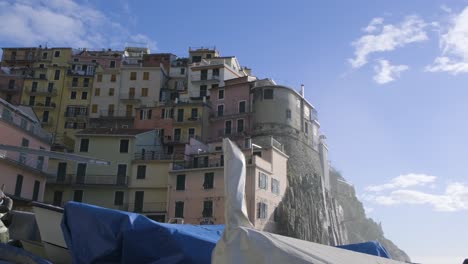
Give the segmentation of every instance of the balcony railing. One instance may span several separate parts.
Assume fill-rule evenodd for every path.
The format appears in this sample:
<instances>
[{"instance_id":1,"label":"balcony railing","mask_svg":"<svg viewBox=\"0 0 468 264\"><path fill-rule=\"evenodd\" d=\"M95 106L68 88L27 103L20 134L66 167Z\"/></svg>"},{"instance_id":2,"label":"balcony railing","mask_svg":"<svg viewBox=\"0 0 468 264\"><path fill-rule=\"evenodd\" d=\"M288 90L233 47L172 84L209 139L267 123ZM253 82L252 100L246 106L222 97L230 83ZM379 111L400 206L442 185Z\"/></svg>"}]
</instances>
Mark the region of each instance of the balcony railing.
<instances>
[{"instance_id":1,"label":"balcony railing","mask_svg":"<svg viewBox=\"0 0 468 264\"><path fill-rule=\"evenodd\" d=\"M51 142L52 140L52 135L46 132L38 125L30 125L28 129L27 128L22 126L19 120L16 123L12 116L1 115L0 118L4 121L21 129L30 135L38 137L47 142Z\"/></svg>"},{"instance_id":2,"label":"balcony railing","mask_svg":"<svg viewBox=\"0 0 468 264\"><path fill-rule=\"evenodd\" d=\"M135 153L134 158L134 160L142 160L140 161L147 160L183 160L185 155L181 154L173 154L159 153L155 151L146 151L144 152L139 152Z\"/></svg>"},{"instance_id":3,"label":"balcony railing","mask_svg":"<svg viewBox=\"0 0 468 264\"><path fill-rule=\"evenodd\" d=\"M99 111L99 117L102 118L133 118L135 115L133 111L122 110L116 111L118 110L103 110Z\"/></svg>"},{"instance_id":4,"label":"balcony railing","mask_svg":"<svg viewBox=\"0 0 468 264\"><path fill-rule=\"evenodd\" d=\"M26 94L33 95L37 95L52 96L56 96L57 94L57 89L53 88L39 88L25 87L25 90Z\"/></svg>"},{"instance_id":5,"label":"balcony railing","mask_svg":"<svg viewBox=\"0 0 468 264\"><path fill-rule=\"evenodd\" d=\"M128 185L128 176L104 175L91 175L79 176L68 174L64 176L51 176L47 178L47 183L58 184L68 184L89 185L109 185L124 186Z\"/></svg>"},{"instance_id":6,"label":"balcony railing","mask_svg":"<svg viewBox=\"0 0 468 264\"><path fill-rule=\"evenodd\" d=\"M215 119L232 118L238 116L243 116L248 114L248 112L241 112L237 111L233 112L229 112L223 111L225 112L213 112L210 114L210 118Z\"/></svg>"},{"instance_id":7,"label":"balcony railing","mask_svg":"<svg viewBox=\"0 0 468 264\"><path fill-rule=\"evenodd\" d=\"M223 167L224 165L224 160L222 159L211 159L205 160L201 158L197 160L195 159L189 160L191 161L174 162L172 168L174 170L184 170L188 169L205 168L210 168Z\"/></svg>"},{"instance_id":8,"label":"balcony railing","mask_svg":"<svg viewBox=\"0 0 468 264\"><path fill-rule=\"evenodd\" d=\"M122 102L133 103L138 103L142 100L140 98L135 96L136 95L128 94L130 95L120 97L120 99Z\"/></svg>"},{"instance_id":9,"label":"balcony railing","mask_svg":"<svg viewBox=\"0 0 468 264\"><path fill-rule=\"evenodd\" d=\"M13 93L18 93L21 89L21 87L17 85L9 86L11 85L4 85L0 84L0 91L4 92Z\"/></svg>"},{"instance_id":10,"label":"balcony railing","mask_svg":"<svg viewBox=\"0 0 468 264\"><path fill-rule=\"evenodd\" d=\"M69 81L66 83L67 87L68 87L72 89L88 89L92 87L91 82L85 83L87 82L81 81Z\"/></svg>"},{"instance_id":11,"label":"balcony railing","mask_svg":"<svg viewBox=\"0 0 468 264\"><path fill-rule=\"evenodd\" d=\"M46 103L36 102L34 106L34 107L39 108L55 108L56 106L55 102Z\"/></svg>"},{"instance_id":12,"label":"balcony railing","mask_svg":"<svg viewBox=\"0 0 468 264\"><path fill-rule=\"evenodd\" d=\"M203 76L199 75L191 75L190 78L192 82L196 82L211 81L220 81L220 76L218 75Z\"/></svg>"},{"instance_id":13,"label":"balcony railing","mask_svg":"<svg viewBox=\"0 0 468 264\"><path fill-rule=\"evenodd\" d=\"M52 126L54 124L53 119L54 118L50 117L48 119L44 121L45 120L41 120L41 125L44 126Z\"/></svg>"}]
</instances>

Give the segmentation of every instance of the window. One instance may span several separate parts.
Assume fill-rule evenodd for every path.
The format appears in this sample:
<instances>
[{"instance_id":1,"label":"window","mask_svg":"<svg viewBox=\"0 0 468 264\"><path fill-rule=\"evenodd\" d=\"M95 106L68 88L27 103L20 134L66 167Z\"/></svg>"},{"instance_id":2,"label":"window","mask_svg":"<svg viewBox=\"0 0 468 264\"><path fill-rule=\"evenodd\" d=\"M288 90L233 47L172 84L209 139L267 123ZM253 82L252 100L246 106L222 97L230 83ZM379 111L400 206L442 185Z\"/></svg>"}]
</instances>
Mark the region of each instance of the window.
<instances>
[{"instance_id":1,"label":"window","mask_svg":"<svg viewBox=\"0 0 468 264\"><path fill-rule=\"evenodd\" d=\"M49 111L44 111L43 113L42 122L48 122L49 120Z\"/></svg>"},{"instance_id":2,"label":"window","mask_svg":"<svg viewBox=\"0 0 468 264\"><path fill-rule=\"evenodd\" d=\"M224 105L218 105L217 108L217 116L220 117L224 115Z\"/></svg>"},{"instance_id":3,"label":"window","mask_svg":"<svg viewBox=\"0 0 468 264\"><path fill-rule=\"evenodd\" d=\"M200 97L207 96L207 86L205 85L201 85L200 88Z\"/></svg>"},{"instance_id":4,"label":"window","mask_svg":"<svg viewBox=\"0 0 468 264\"><path fill-rule=\"evenodd\" d=\"M215 76L219 76L220 70L219 68L215 68L217 69L213 69L212 75Z\"/></svg>"},{"instance_id":5,"label":"window","mask_svg":"<svg viewBox=\"0 0 468 264\"><path fill-rule=\"evenodd\" d=\"M132 86L129 90L129 98L132 99L135 97L135 88L133 87Z\"/></svg>"},{"instance_id":6,"label":"window","mask_svg":"<svg viewBox=\"0 0 468 264\"><path fill-rule=\"evenodd\" d=\"M273 89L264 89L264 98L262 99L273 99Z\"/></svg>"},{"instance_id":7,"label":"window","mask_svg":"<svg viewBox=\"0 0 468 264\"><path fill-rule=\"evenodd\" d=\"M259 172L259 177L258 186L260 189L264 189L267 190L268 188L268 177L265 173L261 172Z\"/></svg>"},{"instance_id":8,"label":"window","mask_svg":"<svg viewBox=\"0 0 468 264\"><path fill-rule=\"evenodd\" d=\"M220 100L224 99L224 89L220 89L219 91L218 89L218 99Z\"/></svg>"},{"instance_id":9,"label":"window","mask_svg":"<svg viewBox=\"0 0 468 264\"><path fill-rule=\"evenodd\" d=\"M22 138L22 141L21 146L24 147L28 147L29 145L29 140L25 138Z\"/></svg>"},{"instance_id":10,"label":"window","mask_svg":"<svg viewBox=\"0 0 468 264\"><path fill-rule=\"evenodd\" d=\"M109 88L109 92L108 95L110 96L114 96L114 88Z\"/></svg>"},{"instance_id":11,"label":"window","mask_svg":"<svg viewBox=\"0 0 468 264\"><path fill-rule=\"evenodd\" d=\"M24 119L22 117L20 123L21 121L20 126L20 127L24 129L27 129L27 126L28 122ZM7 118L8 120L8 117Z\"/></svg>"},{"instance_id":12,"label":"window","mask_svg":"<svg viewBox=\"0 0 468 264\"><path fill-rule=\"evenodd\" d=\"M189 128L188 131L188 135L189 139L191 138L195 138L195 128Z\"/></svg>"},{"instance_id":13,"label":"window","mask_svg":"<svg viewBox=\"0 0 468 264\"><path fill-rule=\"evenodd\" d=\"M86 175L86 171L87 165L86 163L78 163L77 166L77 177L84 177Z\"/></svg>"},{"instance_id":14,"label":"window","mask_svg":"<svg viewBox=\"0 0 468 264\"><path fill-rule=\"evenodd\" d=\"M138 165L137 170L137 179L145 179L146 175L146 165Z\"/></svg>"},{"instance_id":15,"label":"window","mask_svg":"<svg viewBox=\"0 0 468 264\"><path fill-rule=\"evenodd\" d=\"M39 196L40 185L40 181L35 180L33 190L33 194L32 199L33 201L37 201Z\"/></svg>"},{"instance_id":16,"label":"window","mask_svg":"<svg viewBox=\"0 0 468 264\"><path fill-rule=\"evenodd\" d=\"M287 119L291 119L291 110L290 109L286 109L286 117Z\"/></svg>"},{"instance_id":17,"label":"window","mask_svg":"<svg viewBox=\"0 0 468 264\"><path fill-rule=\"evenodd\" d=\"M143 80L149 80L149 72L143 72Z\"/></svg>"},{"instance_id":18,"label":"window","mask_svg":"<svg viewBox=\"0 0 468 264\"><path fill-rule=\"evenodd\" d=\"M123 205L124 199L124 192L122 191L116 191L114 197L114 205L120 206Z\"/></svg>"},{"instance_id":19,"label":"window","mask_svg":"<svg viewBox=\"0 0 468 264\"><path fill-rule=\"evenodd\" d=\"M120 141L120 153L128 153L129 145L129 140L127 139L123 139L121 140Z\"/></svg>"},{"instance_id":20,"label":"window","mask_svg":"<svg viewBox=\"0 0 468 264\"><path fill-rule=\"evenodd\" d=\"M237 122L237 132L240 133L244 131L244 119L238 119Z\"/></svg>"},{"instance_id":21,"label":"window","mask_svg":"<svg viewBox=\"0 0 468 264\"><path fill-rule=\"evenodd\" d=\"M225 133L226 135L230 135L232 131L231 132L232 128L232 122L231 120L227 120L226 122L225 120Z\"/></svg>"},{"instance_id":22,"label":"window","mask_svg":"<svg viewBox=\"0 0 468 264\"><path fill-rule=\"evenodd\" d=\"M206 58L209 59L212 57L212 54L206 54Z\"/></svg>"},{"instance_id":23,"label":"window","mask_svg":"<svg viewBox=\"0 0 468 264\"><path fill-rule=\"evenodd\" d=\"M100 88L95 88L94 96L95 95L96 96L100 96Z\"/></svg>"},{"instance_id":24,"label":"window","mask_svg":"<svg viewBox=\"0 0 468 264\"><path fill-rule=\"evenodd\" d=\"M184 113L184 109L178 109L177 112L177 122L183 122Z\"/></svg>"},{"instance_id":25,"label":"window","mask_svg":"<svg viewBox=\"0 0 468 264\"><path fill-rule=\"evenodd\" d=\"M29 99L29 106L34 106L35 104L35 96L30 96Z\"/></svg>"},{"instance_id":26,"label":"window","mask_svg":"<svg viewBox=\"0 0 468 264\"><path fill-rule=\"evenodd\" d=\"M114 74L112 74L110 80L110 82L116 82L116 75Z\"/></svg>"},{"instance_id":27,"label":"window","mask_svg":"<svg viewBox=\"0 0 468 264\"><path fill-rule=\"evenodd\" d=\"M113 116L114 114L114 104L109 104L108 107L108 116Z\"/></svg>"},{"instance_id":28,"label":"window","mask_svg":"<svg viewBox=\"0 0 468 264\"><path fill-rule=\"evenodd\" d=\"M78 85L79 80L77 79L79 78L75 77L72 79L72 83L71 86L73 87L77 87Z\"/></svg>"},{"instance_id":29,"label":"window","mask_svg":"<svg viewBox=\"0 0 468 264\"><path fill-rule=\"evenodd\" d=\"M200 80L207 80L207 70L201 70L201 71L200 75L201 73Z\"/></svg>"},{"instance_id":30,"label":"window","mask_svg":"<svg viewBox=\"0 0 468 264\"><path fill-rule=\"evenodd\" d=\"M84 78L83 83L83 87L89 87L89 85L90 79L88 78Z\"/></svg>"},{"instance_id":31,"label":"window","mask_svg":"<svg viewBox=\"0 0 468 264\"><path fill-rule=\"evenodd\" d=\"M213 215L213 201L209 200L203 202L203 207L202 216L205 217L212 217Z\"/></svg>"},{"instance_id":32,"label":"window","mask_svg":"<svg viewBox=\"0 0 468 264\"><path fill-rule=\"evenodd\" d=\"M55 80L59 80L60 78L60 70L55 70L54 79Z\"/></svg>"},{"instance_id":33,"label":"window","mask_svg":"<svg viewBox=\"0 0 468 264\"><path fill-rule=\"evenodd\" d=\"M193 119L197 119L198 117L198 108L192 108L191 111L191 118Z\"/></svg>"},{"instance_id":34,"label":"window","mask_svg":"<svg viewBox=\"0 0 468 264\"><path fill-rule=\"evenodd\" d=\"M185 190L185 181L186 175L184 174L180 175L177 175L176 190Z\"/></svg>"},{"instance_id":35,"label":"window","mask_svg":"<svg viewBox=\"0 0 468 264\"><path fill-rule=\"evenodd\" d=\"M70 95L70 99L76 99L77 95L77 92L75 91L71 91Z\"/></svg>"},{"instance_id":36,"label":"window","mask_svg":"<svg viewBox=\"0 0 468 264\"><path fill-rule=\"evenodd\" d=\"M54 57L57 57L55 58L60 57L60 51L55 51L54 53Z\"/></svg>"},{"instance_id":37,"label":"window","mask_svg":"<svg viewBox=\"0 0 468 264\"><path fill-rule=\"evenodd\" d=\"M75 190L74 193L73 197L73 201L78 202L82 202L83 198L83 190Z\"/></svg>"},{"instance_id":38,"label":"window","mask_svg":"<svg viewBox=\"0 0 468 264\"><path fill-rule=\"evenodd\" d=\"M44 105L47 106L51 106L51 97L47 97L46 96Z\"/></svg>"},{"instance_id":39,"label":"window","mask_svg":"<svg viewBox=\"0 0 468 264\"><path fill-rule=\"evenodd\" d=\"M260 203L257 203L257 218L262 219L263 219L267 218L268 210L268 205L262 202L258 202Z\"/></svg>"},{"instance_id":40,"label":"window","mask_svg":"<svg viewBox=\"0 0 468 264\"><path fill-rule=\"evenodd\" d=\"M42 55L42 59L47 59L48 55L47 51L46 53L45 51Z\"/></svg>"},{"instance_id":41,"label":"window","mask_svg":"<svg viewBox=\"0 0 468 264\"><path fill-rule=\"evenodd\" d=\"M147 97L148 95L148 88L142 88L141 91L141 96L143 97Z\"/></svg>"},{"instance_id":42,"label":"window","mask_svg":"<svg viewBox=\"0 0 468 264\"><path fill-rule=\"evenodd\" d=\"M137 78L137 72L131 72L130 75L130 80L136 80Z\"/></svg>"},{"instance_id":43,"label":"window","mask_svg":"<svg viewBox=\"0 0 468 264\"><path fill-rule=\"evenodd\" d=\"M39 77L41 79L46 79L46 74L40 74Z\"/></svg>"},{"instance_id":44,"label":"window","mask_svg":"<svg viewBox=\"0 0 468 264\"><path fill-rule=\"evenodd\" d=\"M144 195L144 191L136 191L135 193L134 208L134 212L142 212L143 210Z\"/></svg>"},{"instance_id":45,"label":"window","mask_svg":"<svg viewBox=\"0 0 468 264\"><path fill-rule=\"evenodd\" d=\"M305 134L308 134L308 123L306 122L304 122L304 130Z\"/></svg>"},{"instance_id":46,"label":"window","mask_svg":"<svg viewBox=\"0 0 468 264\"><path fill-rule=\"evenodd\" d=\"M114 61L110 61L110 68L115 68L116 64L116 62Z\"/></svg>"},{"instance_id":47,"label":"window","mask_svg":"<svg viewBox=\"0 0 468 264\"><path fill-rule=\"evenodd\" d=\"M86 92L82 92L81 97L82 100L87 100L87 97L88 93Z\"/></svg>"},{"instance_id":48,"label":"window","mask_svg":"<svg viewBox=\"0 0 468 264\"><path fill-rule=\"evenodd\" d=\"M205 173L204 177L204 181L203 185L204 189L213 189L214 187L214 173L212 172L208 173Z\"/></svg>"},{"instance_id":49,"label":"window","mask_svg":"<svg viewBox=\"0 0 468 264\"><path fill-rule=\"evenodd\" d=\"M175 217L178 218L183 218L184 216L184 202L179 201L175 203Z\"/></svg>"},{"instance_id":50,"label":"window","mask_svg":"<svg viewBox=\"0 0 468 264\"><path fill-rule=\"evenodd\" d=\"M240 101L239 104L239 113L245 113L246 111L246 101Z\"/></svg>"},{"instance_id":51,"label":"window","mask_svg":"<svg viewBox=\"0 0 468 264\"><path fill-rule=\"evenodd\" d=\"M54 83L48 83L48 87L47 91L50 93L54 92L53 91L54 85Z\"/></svg>"},{"instance_id":52,"label":"window","mask_svg":"<svg viewBox=\"0 0 468 264\"><path fill-rule=\"evenodd\" d=\"M80 152L88 152L89 148L89 139L86 139L82 138L80 142Z\"/></svg>"},{"instance_id":53,"label":"window","mask_svg":"<svg viewBox=\"0 0 468 264\"><path fill-rule=\"evenodd\" d=\"M196 63L197 62L201 62L201 58L202 60L201 56L192 56L192 62Z\"/></svg>"},{"instance_id":54,"label":"window","mask_svg":"<svg viewBox=\"0 0 468 264\"><path fill-rule=\"evenodd\" d=\"M96 82L102 82L102 74L97 74Z\"/></svg>"},{"instance_id":55,"label":"window","mask_svg":"<svg viewBox=\"0 0 468 264\"><path fill-rule=\"evenodd\" d=\"M271 183L271 192L275 194L280 194L280 182L277 180L272 178Z\"/></svg>"},{"instance_id":56,"label":"window","mask_svg":"<svg viewBox=\"0 0 468 264\"><path fill-rule=\"evenodd\" d=\"M180 74L183 75L185 74L185 68L181 68L180 70Z\"/></svg>"},{"instance_id":57,"label":"window","mask_svg":"<svg viewBox=\"0 0 468 264\"><path fill-rule=\"evenodd\" d=\"M17 177L16 182L14 195L18 197L22 196L21 195L23 180L23 176L18 174Z\"/></svg>"},{"instance_id":58,"label":"window","mask_svg":"<svg viewBox=\"0 0 468 264\"><path fill-rule=\"evenodd\" d=\"M65 181L66 174L67 168L67 163L65 162L60 162L58 163L57 172L57 182L61 182Z\"/></svg>"},{"instance_id":59,"label":"window","mask_svg":"<svg viewBox=\"0 0 468 264\"><path fill-rule=\"evenodd\" d=\"M54 194L53 201L53 205L58 206L62 206L63 191L55 191Z\"/></svg>"}]
</instances>

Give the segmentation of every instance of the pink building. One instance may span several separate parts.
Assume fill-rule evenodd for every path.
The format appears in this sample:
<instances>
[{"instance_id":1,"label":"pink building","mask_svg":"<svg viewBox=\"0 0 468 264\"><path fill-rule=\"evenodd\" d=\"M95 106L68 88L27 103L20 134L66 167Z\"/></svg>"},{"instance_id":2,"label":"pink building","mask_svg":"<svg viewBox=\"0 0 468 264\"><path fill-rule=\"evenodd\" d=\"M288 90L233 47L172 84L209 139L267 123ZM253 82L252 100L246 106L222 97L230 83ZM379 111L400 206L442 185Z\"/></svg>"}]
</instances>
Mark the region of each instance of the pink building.
<instances>
[{"instance_id":1,"label":"pink building","mask_svg":"<svg viewBox=\"0 0 468 264\"><path fill-rule=\"evenodd\" d=\"M5 185L5 193L15 198L19 198L42 201L46 181L48 162L48 157L16 152L12 151L0 150L0 185ZM0 122L0 144L25 147L32 149L37 149L50 150L51 139L51 135L43 131L38 121L31 108L22 106L15 107L4 100L0 98L0 111L1 115Z\"/></svg>"},{"instance_id":2,"label":"pink building","mask_svg":"<svg viewBox=\"0 0 468 264\"><path fill-rule=\"evenodd\" d=\"M192 224L221 224L225 223L224 214L224 161L221 142L214 143L204 146L199 142L192 142L187 147L186 155L190 157L185 162L174 162L169 174L168 205L168 218L183 218L185 223ZM247 207L250 220L257 229L273 232L277 230L277 208L283 198L287 185L287 164L288 156L283 152L282 146L271 137L269 142L257 142L251 145L250 140L238 142L242 148L247 161L246 176L246 189Z\"/></svg>"},{"instance_id":3,"label":"pink building","mask_svg":"<svg viewBox=\"0 0 468 264\"><path fill-rule=\"evenodd\" d=\"M209 141L218 141L224 137L236 138L250 135L251 127L251 116L250 118L251 107L250 90L252 82L256 80L256 78L251 76L247 76L225 81L225 85L222 87L212 87L211 92L210 101L212 105L212 112L210 116L210 132Z\"/></svg>"}]
</instances>

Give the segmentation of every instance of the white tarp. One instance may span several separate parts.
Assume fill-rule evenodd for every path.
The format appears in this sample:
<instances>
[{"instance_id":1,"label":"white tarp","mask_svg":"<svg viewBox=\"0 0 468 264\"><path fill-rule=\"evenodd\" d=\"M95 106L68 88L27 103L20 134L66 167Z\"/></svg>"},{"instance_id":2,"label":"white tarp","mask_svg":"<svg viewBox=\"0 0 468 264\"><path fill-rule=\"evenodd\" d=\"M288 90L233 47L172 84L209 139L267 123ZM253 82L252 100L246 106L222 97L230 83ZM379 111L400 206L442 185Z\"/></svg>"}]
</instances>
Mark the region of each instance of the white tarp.
<instances>
[{"instance_id":1,"label":"white tarp","mask_svg":"<svg viewBox=\"0 0 468 264\"><path fill-rule=\"evenodd\" d=\"M320 264L324 263L343 264L355 263L362 264L381 264L404 263L397 261L373 256L342 249L260 231L254 229L252 223L249 222L247 214L245 194L246 167L244 155L238 147L228 139L224 139L223 146L225 161L224 171L225 179L225 212L226 226L222 237L218 242L212 254L212 263L221 264L253 263L257 264L268 263L315 263Z\"/></svg>"}]
</instances>

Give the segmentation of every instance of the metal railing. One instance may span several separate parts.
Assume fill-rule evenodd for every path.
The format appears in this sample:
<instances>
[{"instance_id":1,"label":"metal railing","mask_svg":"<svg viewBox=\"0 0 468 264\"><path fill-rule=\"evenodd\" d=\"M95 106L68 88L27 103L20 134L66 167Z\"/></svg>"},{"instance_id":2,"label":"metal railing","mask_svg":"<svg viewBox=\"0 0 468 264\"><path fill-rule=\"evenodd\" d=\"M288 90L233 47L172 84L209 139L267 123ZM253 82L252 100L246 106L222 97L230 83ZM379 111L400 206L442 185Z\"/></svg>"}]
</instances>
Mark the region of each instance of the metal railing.
<instances>
[{"instance_id":1,"label":"metal railing","mask_svg":"<svg viewBox=\"0 0 468 264\"><path fill-rule=\"evenodd\" d=\"M124 186L128 185L128 176L104 175L90 175L80 176L69 174L63 176L50 176L46 179L48 183L61 184L68 184L89 185L111 185Z\"/></svg>"},{"instance_id":2,"label":"metal railing","mask_svg":"<svg viewBox=\"0 0 468 264\"><path fill-rule=\"evenodd\" d=\"M209 81L218 81L220 80L220 76L218 75L203 76L199 75L191 75L190 78L192 82Z\"/></svg>"},{"instance_id":3,"label":"metal railing","mask_svg":"<svg viewBox=\"0 0 468 264\"><path fill-rule=\"evenodd\" d=\"M48 88L39 88L25 87L25 90L26 94L35 95L43 95L56 96L57 94L57 89L53 88L52 89Z\"/></svg>"},{"instance_id":4,"label":"metal railing","mask_svg":"<svg viewBox=\"0 0 468 264\"><path fill-rule=\"evenodd\" d=\"M138 152L134 154L134 160L182 160L184 159L184 155L182 154L174 154L158 153L154 151L146 151L144 152Z\"/></svg>"},{"instance_id":5,"label":"metal railing","mask_svg":"<svg viewBox=\"0 0 468 264\"><path fill-rule=\"evenodd\" d=\"M28 129L24 127L21 125L21 121L15 122L15 119L11 116L9 117L1 114L0 118L4 121L21 129L27 133L34 136L38 137L47 142L51 142L52 140L52 135L46 132L37 124L38 125L33 125L31 124Z\"/></svg>"},{"instance_id":6,"label":"metal railing","mask_svg":"<svg viewBox=\"0 0 468 264\"><path fill-rule=\"evenodd\" d=\"M224 165L224 160L219 158L215 159L208 159L207 161L201 158L197 160L193 159L189 161L174 162L172 168L174 170L184 170L188 169L205 168L210 168L223 167Z\"/></svg>"},{"instance_id":7,"label":"metal railing","mask_svg":"<svg viewBox=\"0 0 468 264\"><path fill-rule=\"evenodd\" d=\"M92 87L91 82L86 83L83 81L70 81L66 82L66 84L69 88L74 89L88 89Z\"/></svg>"},{"instance_id":8,"label":"metal railing","mask_svg":"<svg viewBox=\"0 0 468 264\"><path fill-rule=\"evenodd\" d=\"M133 118L135 115L133 111L121 110L100 110L99 112L99 116L101 117L105 117L122 118Z\"/></svg>"}]
</instances>

